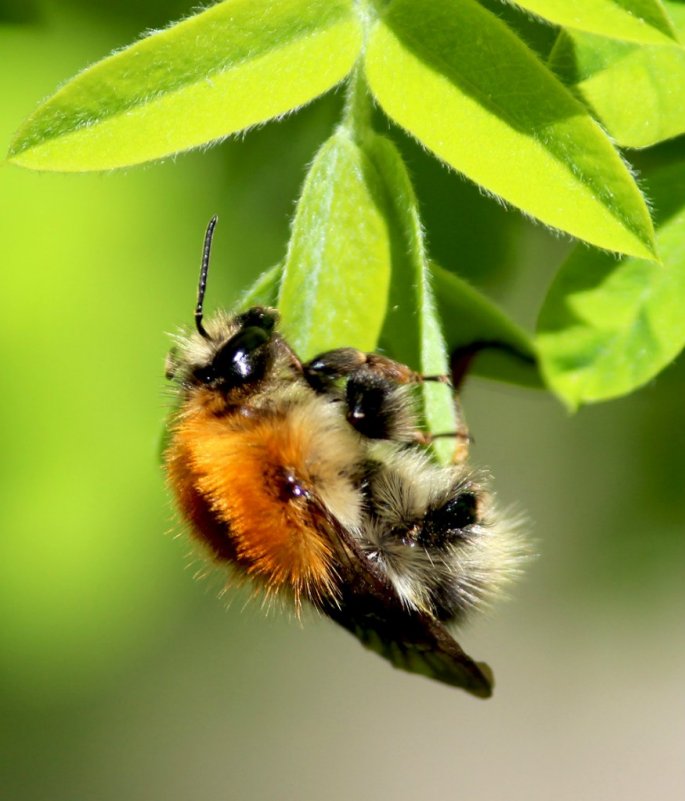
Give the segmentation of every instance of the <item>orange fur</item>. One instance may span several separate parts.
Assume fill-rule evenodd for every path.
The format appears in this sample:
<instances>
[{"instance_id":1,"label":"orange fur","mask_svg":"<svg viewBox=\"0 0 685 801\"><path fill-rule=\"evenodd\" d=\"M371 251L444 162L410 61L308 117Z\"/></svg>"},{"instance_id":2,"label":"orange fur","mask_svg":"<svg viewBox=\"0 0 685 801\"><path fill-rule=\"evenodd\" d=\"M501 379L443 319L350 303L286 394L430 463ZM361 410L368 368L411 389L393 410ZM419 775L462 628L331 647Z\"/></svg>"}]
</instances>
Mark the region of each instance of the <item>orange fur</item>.
<instances>
[{"instance_id":1,"label":"orange fur","mask_svg":"<svg viewBox=\"0 0 685 801\"><path fill-rule=\"evenodd\" d=\"M202 499L217 519L223 522L237 562L250 574L264 581L269 590L291 588L298 602L302 595L311 598L331 596L335 591L331 541L325 536L330 527L319 503L315 502L317 485L322 467L312 455L318 452L312 439L316 436L298 415L287 408L253 416L238 412L215 416L209 409L196 406L179 419L167 460L171 480L187 517L210 540L211 533L197 508Z\"/></svg>"},{"instance_id":2,"label":"orange fur","mask_svg":"<svg viewBox=\"0 0 685 801\"><path fill-rule=\"evenodd\" d=\"M208 502L195 486L195 475L192 470L188 450L175 441L165 455L168 481L173 490L181 512L190 525L189 530L191 534L202 541L210 550L215 559L230 562L236 560L235 548L227 532L227 525L213 513Z\"/></svg>"}]
</instances>

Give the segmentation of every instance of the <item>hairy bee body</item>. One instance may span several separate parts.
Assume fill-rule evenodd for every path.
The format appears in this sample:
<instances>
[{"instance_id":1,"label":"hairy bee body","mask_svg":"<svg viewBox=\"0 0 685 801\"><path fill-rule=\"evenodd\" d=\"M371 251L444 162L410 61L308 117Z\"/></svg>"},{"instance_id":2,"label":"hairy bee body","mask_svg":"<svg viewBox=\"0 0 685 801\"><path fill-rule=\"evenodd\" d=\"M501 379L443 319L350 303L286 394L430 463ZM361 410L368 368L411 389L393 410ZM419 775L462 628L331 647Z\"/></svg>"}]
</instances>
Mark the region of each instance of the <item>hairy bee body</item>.
<instances>
[{"instance_id":1,"label":"hairy bee body","mask_svg":"<svg viewBox=\"0 0 685 801\"><path fill-rule=\"evenodd\" d=\"M335 593L332 536L329 519L355 532L361 527L362 500L358 489L364 453L358 438L338 414L338 410L306 388L296 385L265 388L245 406L217 410L202 404L182 411L176 423L168 461L170 480L177 489L189 483L195 492L179 491L178 495L187 499L183 511L193 519L195 506L205 507L202 514L223 529L223 536L213 547L216 557L232 559L269 592L287 591L299 602L300 597L311 600ZM205 526L198 533L206 539ZM222 549L227 541L230 551Z\"/></svg>"},{"instance_id":2,"label":"hairy bee body","mask_svg":"<svg viewBox=\"0 0 685 801\"><path fill-rule=\"evenodd\" d=\"M193 534L205 544L216 559L228 563L269 592L290 595L298 606L306 599L398 666L460 686L478 695L490 694L490 673L465 655L441 624L458 618L487 599L516 574L522 553L516 529L503 524L480 477L463 463L445 467L434 462L426 451L413 408L412 389L422 379L405 366L384 357L347 348L328 352L304 365L277 331L277 312L259 306L233 317L220 314L196 332L180 336L169 358L167 374L174 381L181 400L172 420L166 463L170 484Z\"/></svg>"}]
</instances>

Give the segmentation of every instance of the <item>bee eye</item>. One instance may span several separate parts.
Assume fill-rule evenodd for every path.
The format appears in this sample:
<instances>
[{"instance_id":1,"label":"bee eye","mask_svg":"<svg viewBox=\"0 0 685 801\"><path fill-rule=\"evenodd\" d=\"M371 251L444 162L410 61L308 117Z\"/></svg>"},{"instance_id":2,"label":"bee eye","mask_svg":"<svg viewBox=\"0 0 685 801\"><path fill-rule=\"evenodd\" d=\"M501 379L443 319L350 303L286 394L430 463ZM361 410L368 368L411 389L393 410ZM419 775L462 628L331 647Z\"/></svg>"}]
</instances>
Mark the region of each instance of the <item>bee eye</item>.
<instances>
[{"instance_id":1,"label":"bee eye","mask_svg":"<svg viewBox=\"0 0 685 801\"><path fill-rule=\"evenodd\" d=\"M261 379L271 363L270 334L261 327L248 327L241 331L225 343L215 355L213 361L205 370L212 374L208 381L215 381L224 388L228 389Z\"/></svg>"}]
</instances>

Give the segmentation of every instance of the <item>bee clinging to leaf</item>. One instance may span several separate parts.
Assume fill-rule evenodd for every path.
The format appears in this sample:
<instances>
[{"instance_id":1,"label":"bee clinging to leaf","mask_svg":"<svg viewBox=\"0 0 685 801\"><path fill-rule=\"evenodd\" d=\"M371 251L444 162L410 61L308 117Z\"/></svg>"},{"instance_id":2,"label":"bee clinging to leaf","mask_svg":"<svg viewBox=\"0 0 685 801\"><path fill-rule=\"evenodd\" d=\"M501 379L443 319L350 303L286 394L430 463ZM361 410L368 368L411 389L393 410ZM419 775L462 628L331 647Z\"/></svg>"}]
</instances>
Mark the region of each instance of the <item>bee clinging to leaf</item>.
<instances>
[{"instance_id":1,"label":"bee clinging to leaf","mask_svg":"<svg viewBox=\"0 0 685 801\"><path fill-rule=\"evenodd\" d=\"M167 360L167 375L178 392L179 402L170 422L170 441L164 457L169 483L192 535L204 544L214 560L250 578L265 593L289 597L296 606L311 604L400 668L425 675L486 698L492 690L490 669L467 656L445 627L491 600L518 572L524 551L518 529L499 514L480 474L465 464L465 446L457 463L441 467L426 448L432 436L421 428L414 402L415 388L425 380L447 380L443 377L423 377L404 365L381 355L340 347L304 363L279 332L277 310L257 306L232 315L221 312L205 321L203 307L212 238L216 221L213 217L206 232L194 330L179 337Z\"/></svg>"}]
</instances>

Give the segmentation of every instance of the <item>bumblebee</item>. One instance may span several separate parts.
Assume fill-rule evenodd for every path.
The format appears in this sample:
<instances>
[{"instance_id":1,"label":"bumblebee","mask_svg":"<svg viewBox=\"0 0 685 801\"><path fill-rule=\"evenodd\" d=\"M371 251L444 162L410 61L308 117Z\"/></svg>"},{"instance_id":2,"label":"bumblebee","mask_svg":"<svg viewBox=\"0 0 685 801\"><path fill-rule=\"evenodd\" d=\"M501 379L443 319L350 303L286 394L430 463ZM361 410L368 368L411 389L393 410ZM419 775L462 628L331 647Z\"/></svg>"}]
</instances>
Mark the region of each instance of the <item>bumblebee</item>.
<instances>
[{"instance_id":1,"label":"bumblebee","mask_svg":"<svg viewBox=\"0 0 685 801\"><path fill-rule=\"evenodd\" d=\"M279 332L277 310L257 306L235 315L220 312L204 322L203 307L212 238L216 221L213 217L206 232L195 319L195 330L181 334L167 360L167 375L179 396L164 460L170 486L192 535L203 543L213 558L249 578L268 595L288 596L297 608L308 602L400 668L425 675L486 698L492 691L490 668L469 658L444 625L461 621L468 612L489 602L519 571L524 552L517 526L508 524L497 511L482 475L468 467L463 456L449 467L437 464L426 449L431 436L421 429L414 403L415 389L426 378L388 357L347 348L332 350L304 363Z\"/></svg>"}]
</instances>

